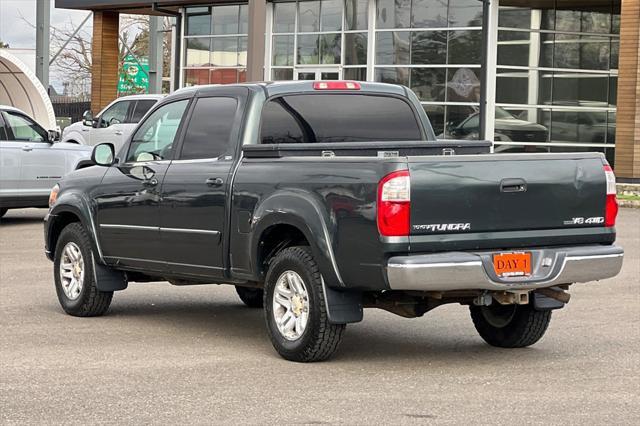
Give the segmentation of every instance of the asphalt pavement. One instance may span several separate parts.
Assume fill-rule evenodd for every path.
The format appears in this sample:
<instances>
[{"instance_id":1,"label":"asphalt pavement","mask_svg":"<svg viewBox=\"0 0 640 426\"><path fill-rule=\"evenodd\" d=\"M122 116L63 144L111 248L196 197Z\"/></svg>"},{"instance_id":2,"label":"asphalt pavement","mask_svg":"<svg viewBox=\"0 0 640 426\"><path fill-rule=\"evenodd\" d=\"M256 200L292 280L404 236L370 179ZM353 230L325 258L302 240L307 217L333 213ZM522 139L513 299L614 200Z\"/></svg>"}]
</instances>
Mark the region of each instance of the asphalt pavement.
<instances>
[{"instance_id":1,"label":"asphalt pavement","mask_svg":"<svg viewBox=\"0 0 640 426\"><path fill-rule=\"evenodd\" d=\"M572 300L566 308L555 312L547 335L531 348L510 350L493 348L485 344L476 333L465 307L453 304L435 310L418 319L404 319L382 311L366 310L364 322L348 326L340 351L328 362L301 365L282 360L273 350L266 333L262 311L243 307L232 286L175 287L167 283L131 284L126 291L116 293L108 315L98 318L75 318L64 314L57 302L52 275L53 265L44 257L42 223L45 210L11 210L0 223L0 423L5 424L275 424L502 424L525 423L554 424L640 424L640 210L622 209L618 220L619 242L626 251L624 269L618 277L606 281L571 286Z\"/></svg>"}]
</instances>

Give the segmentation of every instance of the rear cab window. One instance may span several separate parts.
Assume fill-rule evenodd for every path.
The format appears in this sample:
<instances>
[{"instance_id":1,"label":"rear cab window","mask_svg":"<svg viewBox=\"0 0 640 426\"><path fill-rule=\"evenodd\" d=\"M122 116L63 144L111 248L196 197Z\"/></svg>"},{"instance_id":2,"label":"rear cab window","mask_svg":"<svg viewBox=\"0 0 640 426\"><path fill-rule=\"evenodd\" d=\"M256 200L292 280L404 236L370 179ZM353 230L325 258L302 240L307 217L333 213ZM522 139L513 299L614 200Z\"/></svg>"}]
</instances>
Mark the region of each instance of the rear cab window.
<instances>
[{"instance_id":1,"label":"rear cab window","mask_svg":"<svg viewBox=\"0 0 640 426\"><path fill-rule=\"evenodd\" d=\"M269 100L263 108L260 135L260 144L303 143L359 142L376 141L411 141L424 140L423 132L415 112L408 102L397 97L371 94L296 94L280 96Z\"/></svg>"}]
</instances>

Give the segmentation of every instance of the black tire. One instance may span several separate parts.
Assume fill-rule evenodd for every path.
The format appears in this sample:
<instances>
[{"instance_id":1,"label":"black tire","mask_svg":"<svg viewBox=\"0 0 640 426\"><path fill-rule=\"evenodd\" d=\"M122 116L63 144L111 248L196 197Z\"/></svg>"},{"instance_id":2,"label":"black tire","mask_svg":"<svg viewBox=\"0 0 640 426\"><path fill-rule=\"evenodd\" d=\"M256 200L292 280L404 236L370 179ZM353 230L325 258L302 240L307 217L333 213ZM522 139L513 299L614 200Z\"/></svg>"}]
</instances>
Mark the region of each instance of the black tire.
<instances>
[{"instance_id":1,"label":"black tire","mask_svg":"<svg viewBox=\"0 0 640 426\"><path fill-rule=\"evenodd\" d=\"M97 287L94 274L92 250L90 238L83 226L78 222L67 225L61 232L56 245L54 261L54 273L56 290L59 302L66 313L73 316L83 317L100 316L106 313L112 300L113 292L100 291ZM74 243L81 253L84 266L84 271L81 288L77 297L71 298L64 292L60 266L63 256L63 251L68 243Z\"/></svg>"},{"instance_id":2,"label":"black tire","mask_svg":"<svg viewBox=\"0 0 640 426\"><path fill-rule=\"evenodd\" d=\"M8 209L9 208L0 208L0 218L1 218L7 213Z\"/></svg>"},{"instance_id":3,"label":"black tire","mask_svg":"<svg viewBox=\"0 0 640 426\"><path fill-rule=\"evenodd\" d=\"M536 311L532 305L500 305L495 302L489 306L470 306L470 312L474 325L480 336L490 345L505 348L519 348L533 345L541 339L545 333L551 320L551 311Z\"/></svg>"},{"instance_id":4,"label":"black tire","mask_svg":"<svg viewBox=\"0 0 640 426\"><path fill-rule=\"evenodd\" d=\"M263 308L263 303L264 293L262 289L258 288L254 288L238 286L235 286L237 294L242 301L245 305L251 308Z\"/></svg>"},{"instance_id":5,"label":"black tire","mask_svg":"<svg viewBox=\"0 0 640 426\"><path fill-rule=\"evenodd\" d=\"M264 309L267 328L272 344L278 353L287 360L299 362L312 362L326 360L336 352L346 327L346 324L331 324L328 319L320 271L317 263L313 258L311 251L308 247L290 247L277 254L270 264L265 282L264 301ZM300 337L295 340L288 340L279 330L273 312L273 303L274 291L278 280L285 271L295 271L303 281L308 295L308 316L307 325Z\"/></svg>"}]
</instances>

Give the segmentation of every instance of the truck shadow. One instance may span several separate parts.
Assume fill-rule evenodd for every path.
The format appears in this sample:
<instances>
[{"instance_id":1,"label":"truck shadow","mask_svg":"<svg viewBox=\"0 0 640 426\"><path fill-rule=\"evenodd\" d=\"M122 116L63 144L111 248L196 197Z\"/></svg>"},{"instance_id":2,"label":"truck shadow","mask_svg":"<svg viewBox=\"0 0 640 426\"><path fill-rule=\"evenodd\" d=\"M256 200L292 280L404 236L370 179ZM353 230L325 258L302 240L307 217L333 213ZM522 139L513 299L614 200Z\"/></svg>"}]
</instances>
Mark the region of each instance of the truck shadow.
<instances>
[{"instance_id":1,"label":"truck shadow","mask_svg":"<svg viewBox=\"0 0 640 426\"><path fill-rule=\"evenodd\" d=\"M465 324L460 324L460 334L446 333L434 326L431 330L424 329L424 322L419 319L411 322L387 324L383 318L348 326L341 346L330 363L359 363L366 361L446 362L452 365L496 360L526 362L549 361L549 352L534 347L516 350L506 350L488 346L478 336L469 334ZM134 302L114 303L108 319L123 322L123 326L156 330L158 334L172 334L186 339L196 338L203 342L209 341L211 345L235 345L259 352L259 355L279 359L269 340L261 309L250 309L239 303L202 301L188 303L162 302L154 304L138 304ZM403 328L398 332L397 327Z\"/></svg>"}]
</instances>

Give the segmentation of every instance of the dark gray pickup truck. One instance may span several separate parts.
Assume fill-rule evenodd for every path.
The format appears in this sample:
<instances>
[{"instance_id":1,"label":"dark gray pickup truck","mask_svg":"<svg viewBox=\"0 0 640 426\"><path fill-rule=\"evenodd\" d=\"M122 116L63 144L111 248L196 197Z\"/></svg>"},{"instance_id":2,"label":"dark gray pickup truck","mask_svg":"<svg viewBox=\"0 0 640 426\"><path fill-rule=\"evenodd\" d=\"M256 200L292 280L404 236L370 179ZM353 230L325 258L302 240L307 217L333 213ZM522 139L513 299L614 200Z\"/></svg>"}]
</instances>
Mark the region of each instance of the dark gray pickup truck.
<instances>
[{"instance_id":1,"label":"dark gray pickup truck","mask_svg":"<svg viewBox=\"0 0 640 426\"><path fill-rule=\"evenodd\" d=\"M326 359L336 351L347 323L362 321L364 307L381 308L405 317L419 317L442 304L455 303L469 306L473 322L483 340L498 347L527 347L542 338L554 310L569 302L568 286L615 276L622 268L623 250L614 245L617 208L614 174L600 153L539 154L490 154L490 142L438 141L415 94L402 86L342 81L321 81L207 86L182 89L155 105L117 154L110 143L96 146L93 155L94 166L71 173L53 189L45 225L46 254L54 263L55 284L60 303L66 312L79 317L105 314L115 291L125 289L129 282L168 281L176 285L234 284L242 301L250 307L264 307L266 326L275 348L286 360L311 361Z\"/></svg>"}]
</instances>

